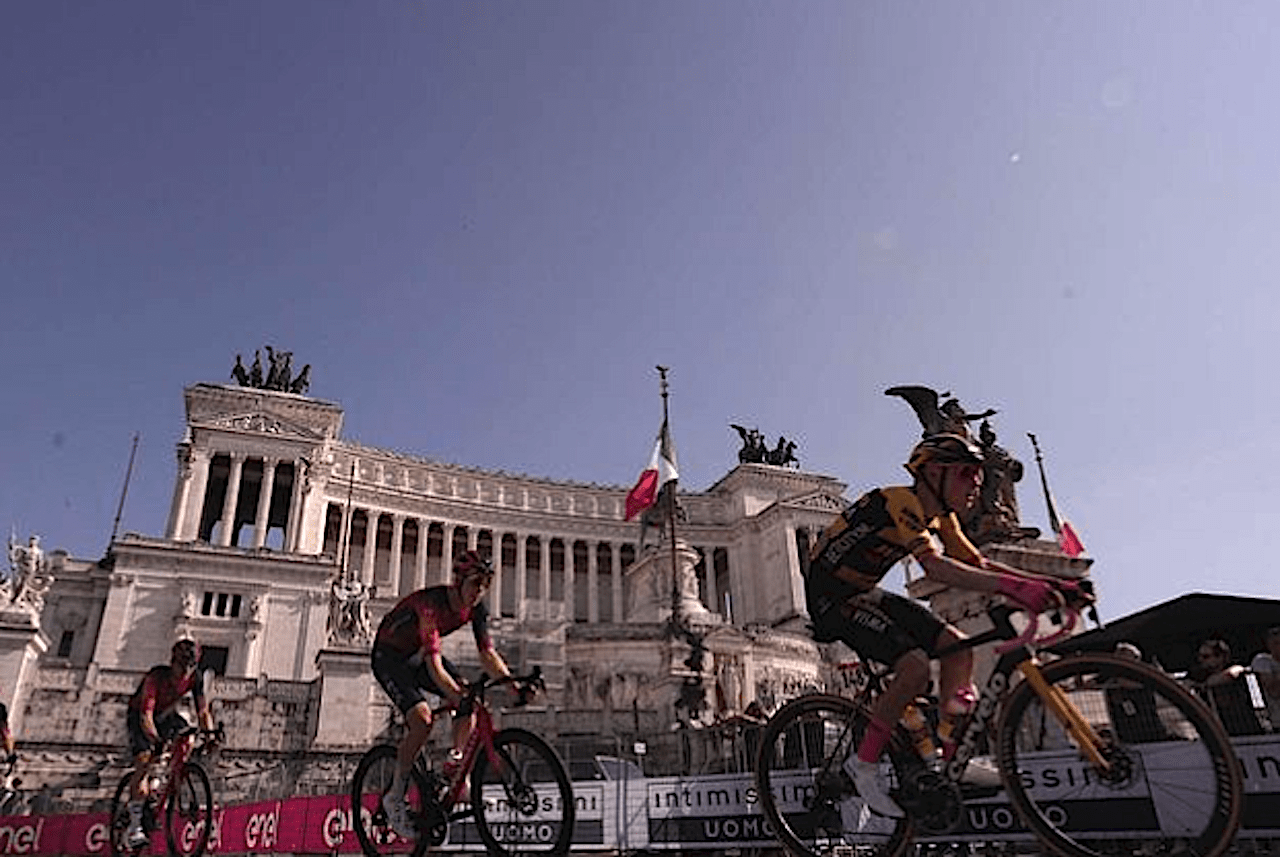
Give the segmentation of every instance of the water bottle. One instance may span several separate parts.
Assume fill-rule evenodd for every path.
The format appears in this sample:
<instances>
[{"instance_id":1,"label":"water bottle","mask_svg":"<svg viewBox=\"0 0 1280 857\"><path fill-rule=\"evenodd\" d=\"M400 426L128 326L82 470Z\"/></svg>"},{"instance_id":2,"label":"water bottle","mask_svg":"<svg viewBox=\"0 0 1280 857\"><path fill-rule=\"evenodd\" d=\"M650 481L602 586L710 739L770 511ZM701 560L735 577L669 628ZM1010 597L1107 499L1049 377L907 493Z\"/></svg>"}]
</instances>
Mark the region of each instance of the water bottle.
<instances>
[{"instance_id":1,"label":"water bottle","mask_svg":"<svg viewBox=\"0 0 1280 857\"><path fill-rule=\"evenodd\" d=\"M923 712L915 703L909 703L903 713L902 722L910 734L914 745L922 760L931 767L936 767L939 763L939 752L934 740L930 726Z\"/></svg>"}]
</instances>

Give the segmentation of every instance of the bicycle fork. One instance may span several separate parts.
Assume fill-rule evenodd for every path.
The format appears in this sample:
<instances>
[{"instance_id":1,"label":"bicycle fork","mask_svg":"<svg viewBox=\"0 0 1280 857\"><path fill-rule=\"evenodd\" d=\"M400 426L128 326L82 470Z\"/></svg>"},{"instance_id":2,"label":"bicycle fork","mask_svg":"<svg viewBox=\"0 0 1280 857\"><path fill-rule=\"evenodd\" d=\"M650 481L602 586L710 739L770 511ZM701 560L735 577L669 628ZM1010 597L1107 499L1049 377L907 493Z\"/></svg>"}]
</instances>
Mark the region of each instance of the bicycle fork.
<instances>
[{"instance_id":1,"label":"bicycle fork","mask_svg":"<svg viewBox=\"0 0 1280 857\"><path fill-rule=\"evenodd\" d=\"M1022 675L1091 764L1100 769L1109 772L1112 766L1103 756L1100 749L1102 739L1060 688L1049 684L1045 679L1034 656L1019 663L1017 668Z\"/></svg>"}]
</instances>

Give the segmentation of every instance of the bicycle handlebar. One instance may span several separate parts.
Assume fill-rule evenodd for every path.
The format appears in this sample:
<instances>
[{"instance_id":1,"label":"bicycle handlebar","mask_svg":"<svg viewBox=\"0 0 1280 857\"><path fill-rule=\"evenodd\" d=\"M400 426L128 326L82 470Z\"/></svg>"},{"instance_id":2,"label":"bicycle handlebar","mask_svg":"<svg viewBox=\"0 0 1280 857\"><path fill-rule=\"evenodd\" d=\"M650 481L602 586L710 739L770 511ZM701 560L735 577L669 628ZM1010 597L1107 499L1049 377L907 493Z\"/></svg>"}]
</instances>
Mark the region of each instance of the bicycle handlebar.
<instances>
[{"instance_id":1,"label":"bicycle handlebar","mask_svg":"<svg viewBox=\"0 0 1280 857\"><path fill-rule=\"evenodd\" d=\"M1079 621L1082 605L1086 608L1089 618L1096 624L1100 626L1093 600L1080 605L1068 603L1054 608L1052 615L1059 629L1045 636L1038 636L1040 629L1039 624L1042 614L1033 612L1020 605L1016 608L1005 604L993 606L988 613L1006 641L995 646L995 653L1001 654L1025 645L1050 646L1069 636ZM1017 608L1029 615L1029 622L1020 634L1011 624L1011 616ZM1092 598L1094 592L1092 582L1088 580L1072 581L1080 591Z\"/></svg>"},{"instance_id":2,"label":"bicycle handlebar","mask_svg":"<svg viewBox=\"0 0 1280 857\"><path fill-rule=\"evenodd\" d=\"M508 684L517 685L519 698L517 707L527 704L532 693L537 690L545 690L546 684L542 674L541 665L535 667L526 675L512 675L494 678L484 674L477 681L467 684L460 704L456 709L467 712L478 701L483 701L485 692L490 688ZM456 708L447 702L434 710L435 715Z\"/></svg>"}]
</instances>

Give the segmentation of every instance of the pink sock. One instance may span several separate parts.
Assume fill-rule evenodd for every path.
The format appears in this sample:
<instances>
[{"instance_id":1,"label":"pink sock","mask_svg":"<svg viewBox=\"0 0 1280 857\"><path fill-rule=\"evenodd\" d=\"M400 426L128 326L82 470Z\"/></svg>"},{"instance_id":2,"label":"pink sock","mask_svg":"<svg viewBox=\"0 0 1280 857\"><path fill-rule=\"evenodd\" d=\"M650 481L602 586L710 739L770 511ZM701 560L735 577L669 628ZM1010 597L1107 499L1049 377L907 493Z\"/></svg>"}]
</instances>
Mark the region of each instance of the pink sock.
<instances>
[{"instance_id":1,"label":"pink sock","mask_svg":"<svg viewBox=\"0 0 1280 857\"><path fill-rule=\"evenodd\" d=\"M864 762L872 763L876 762L890 739L893 728L878 717L873 717L870 722L857 752L858 759Z\"/></svg>"}]
</instances>

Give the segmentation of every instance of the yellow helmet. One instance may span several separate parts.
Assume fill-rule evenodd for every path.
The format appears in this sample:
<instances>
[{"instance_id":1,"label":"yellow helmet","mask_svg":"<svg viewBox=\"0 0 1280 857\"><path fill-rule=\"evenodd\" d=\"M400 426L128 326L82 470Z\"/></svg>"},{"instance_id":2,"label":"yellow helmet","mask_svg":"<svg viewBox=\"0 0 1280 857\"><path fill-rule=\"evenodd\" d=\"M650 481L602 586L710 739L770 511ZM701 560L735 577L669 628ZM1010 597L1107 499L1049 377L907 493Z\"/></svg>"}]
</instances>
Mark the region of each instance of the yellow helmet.
<instances>
[{"instance_id":1,"label":"yellow helmet","mask_svg":"<svg viewBox=\"0 0 1280 857\"><path fill-rule=\"evenodd\" d=\"M906 465L906 469L917 477L921 468L929 464L956 465L960 464L981 465L984 460L981 449L971 441L959 435L944 433L929 436L915 446Z\"/></svg>"}]
</instances>

